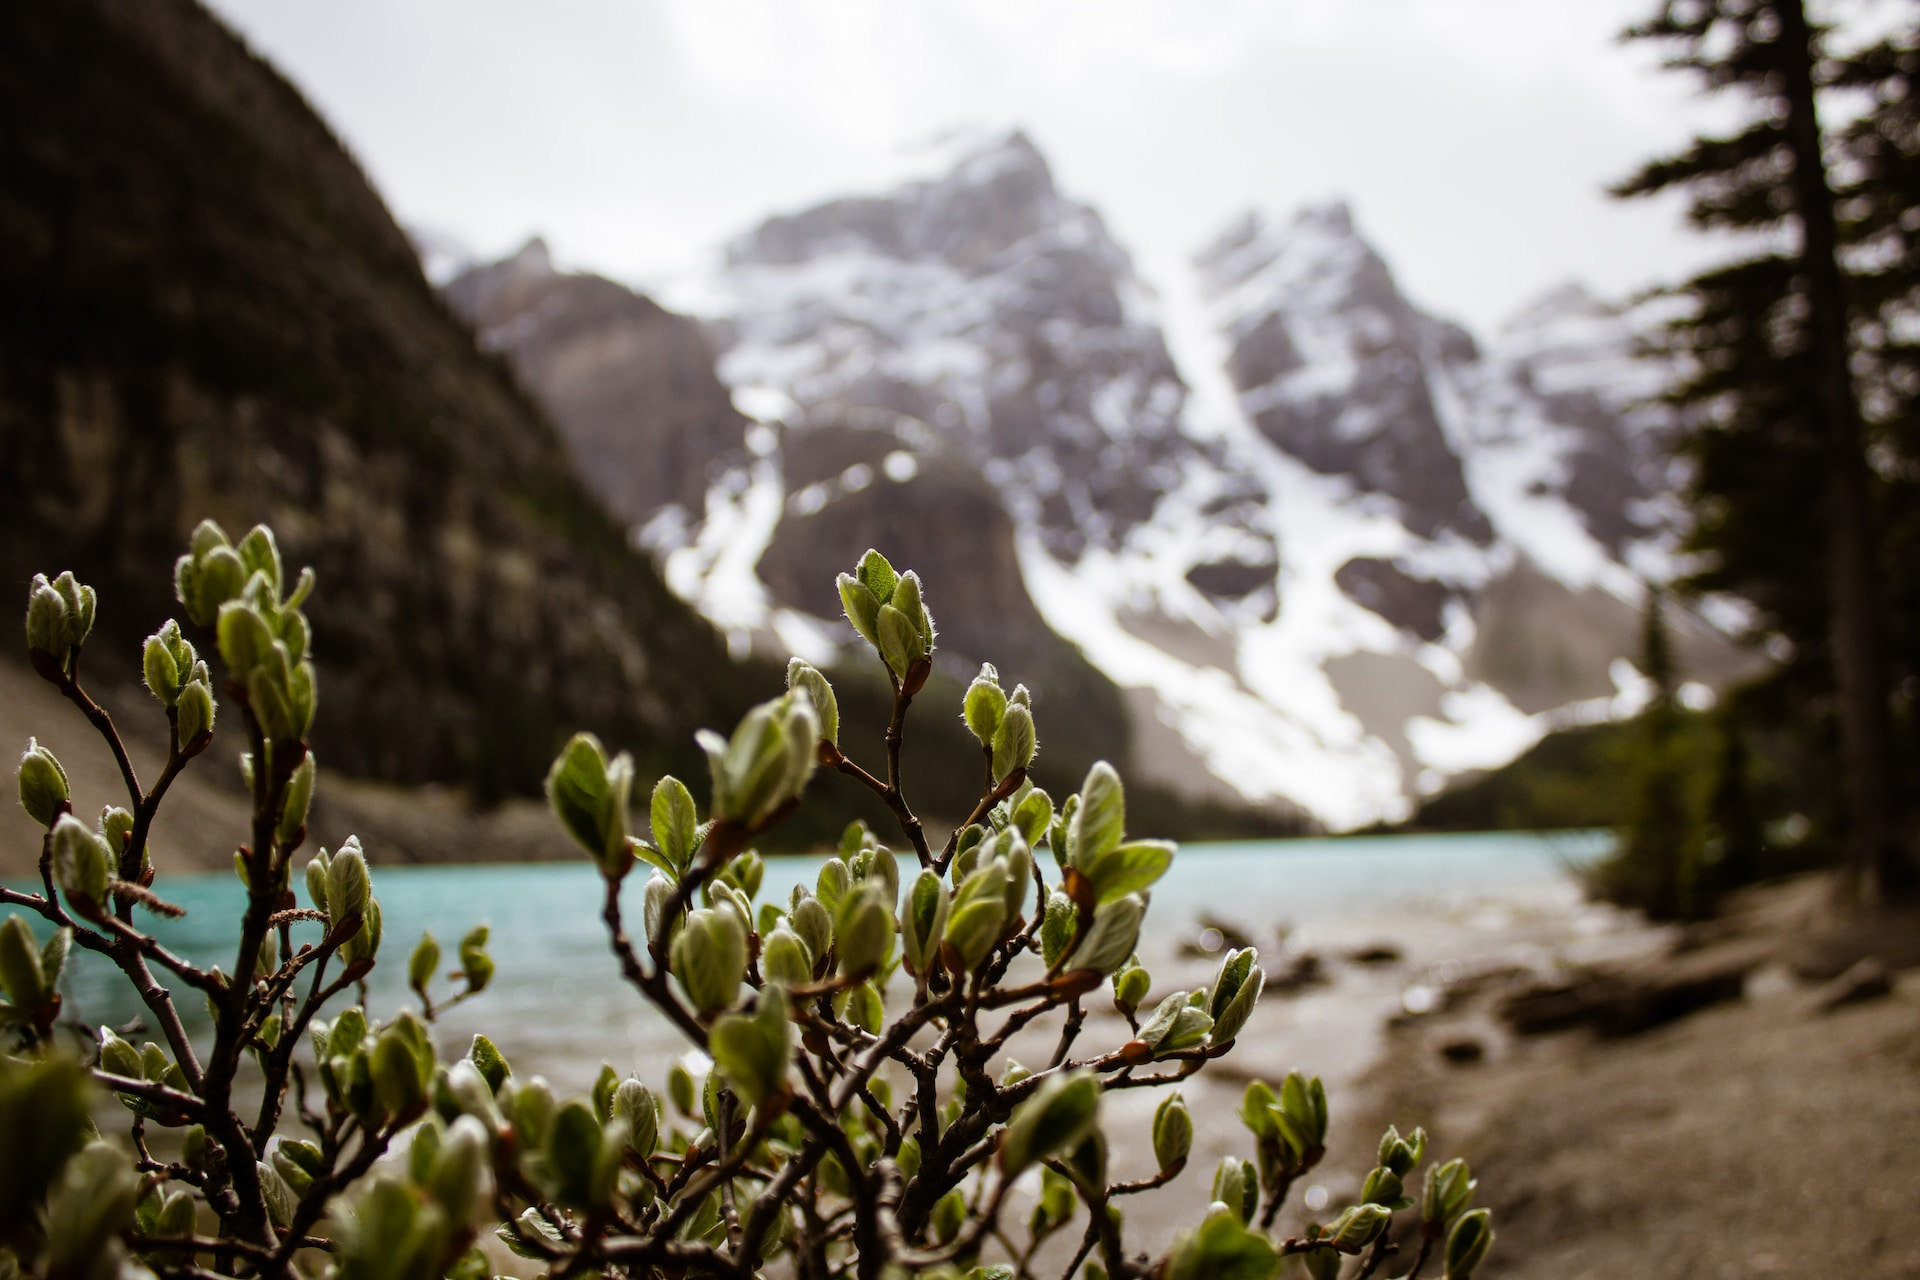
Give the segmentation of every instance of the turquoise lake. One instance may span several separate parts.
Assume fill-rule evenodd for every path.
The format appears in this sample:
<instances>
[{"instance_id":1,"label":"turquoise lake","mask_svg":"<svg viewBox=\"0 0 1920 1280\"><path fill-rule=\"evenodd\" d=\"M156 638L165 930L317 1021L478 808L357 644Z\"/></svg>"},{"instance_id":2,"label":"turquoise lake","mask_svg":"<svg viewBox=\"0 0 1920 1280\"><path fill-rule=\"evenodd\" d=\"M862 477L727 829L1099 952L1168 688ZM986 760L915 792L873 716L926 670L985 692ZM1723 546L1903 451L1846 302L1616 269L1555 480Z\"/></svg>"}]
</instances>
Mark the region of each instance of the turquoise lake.
<instances>
[{"instance_id":1,"label":"turquoise lake","mask_svg":"<svg viewBox=\"0 0 1920 1280\"><path fill-rule=\"evenodd\" d=\"M1211 962L1179 952L1203 913L1237 925L1261 943L1263 957L1308 945L1331 949L1388 937L1426 963L1516 941L1515 920L1535 919L1537 932L1566 926L1580 899L1570 870L1606 847L1604 835L1561 833L1416 836L1187 845L1155 890L1140 953L1158 979L1195 986ZM375 867L372 880L385 917L381 962L370 991L374 1016L385 1016L414 999L405 989L406 959L423 930L434 932L452 969L456 942L477 921L490 924L497 977L484 996L447 1013L437 1027L443 1053L458 1053L475 1030L486 1030L518 1066L543 1070L561 1084L583 1084L604 1058L629 1067L672 1056L685 1046L619 977L599 916L601 881L585 862L573 864ZM164 943L199 964L231 966L232 933L243 891L230 874L163 878L155 890L189 910L184 920L144 922ZM69 1012L92 1024L122 1025L143 1012L118 975L96 957L78 950L67 983ZM771 859L760 898L784 900L788 885L815 879L819 859ZM637 933L643 874L634 874L623 890L631 927ZM191 1027L205 1028L205 1009L183 998ZM301 925L294 937L317 935L318 925Z\"/></svg>"}]
</instances>

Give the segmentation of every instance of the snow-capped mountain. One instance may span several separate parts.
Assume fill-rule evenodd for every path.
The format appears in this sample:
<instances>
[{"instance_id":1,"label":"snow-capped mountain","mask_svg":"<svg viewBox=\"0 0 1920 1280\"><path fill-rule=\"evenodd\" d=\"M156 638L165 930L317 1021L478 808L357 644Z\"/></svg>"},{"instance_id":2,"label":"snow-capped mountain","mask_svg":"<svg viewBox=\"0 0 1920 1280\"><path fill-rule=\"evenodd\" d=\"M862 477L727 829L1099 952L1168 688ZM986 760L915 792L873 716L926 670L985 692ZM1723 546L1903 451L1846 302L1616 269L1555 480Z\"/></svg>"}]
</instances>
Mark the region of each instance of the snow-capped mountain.
<instances>
[{"instance_id":1,"label":"snow-capped mountain","mask_svg":"<svg viewBox=\"0 0 1920 1280\"><path fill-rule=\"evenodd\" d=\"M1486 342L1411 305L1341 205L1308 210L1281 226L1248 214L1195 257L1190 275L1146 286L1094 210L1060 193L1040 153L1018 133L966 154L933 178L771 219L733 241L713 271L668 296L708 321L735 405L754 420L741 450L712 452L703 501L663 493L649 512L628 510L674 587L740 640L827 661L848 639L831 578L869 544L924 574L947 660L961 667L987 658L1067 705L1101 698L1073 647L1124 692L1135 772L1180 790L1293 805L1338 828L1395 816L1450 775L1503 763L1562 719L1627 709L1636 691L1638 573L1659 568L1658 410L1641 408L1658 374L1632 359L1633 333L1617 313L1571 288L1545 299ZM488 339L523 365L546 318L509 308L488 319ZM1682 637L1682 654L1704 678L1726 665L1725 645L1702 627ZM545 374L532 381L566 427L564 395ZM605 450L586 461L590 473L624 463Z\"/></svg>"}]
</instances>

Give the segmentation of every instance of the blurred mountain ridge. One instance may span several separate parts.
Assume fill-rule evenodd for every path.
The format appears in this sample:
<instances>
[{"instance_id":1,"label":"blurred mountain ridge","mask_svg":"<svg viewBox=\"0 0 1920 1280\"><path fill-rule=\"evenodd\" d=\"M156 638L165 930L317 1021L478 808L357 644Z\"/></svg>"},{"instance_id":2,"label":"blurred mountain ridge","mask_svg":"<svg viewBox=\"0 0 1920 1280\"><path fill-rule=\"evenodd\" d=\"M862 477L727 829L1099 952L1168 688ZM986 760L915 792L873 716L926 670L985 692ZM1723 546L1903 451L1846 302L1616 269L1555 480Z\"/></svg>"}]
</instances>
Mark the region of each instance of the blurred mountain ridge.
<instances>
[{"instance_id":1,"label":"blurred mountain ridge","mask_svg":"<svg viewBox=\"0 0 1920 1280\"><path fill-rule=\"evenodd\" d=\"M780 679L771 665L743 674L709 626L675 596L586 491L547 416L426 282L410 244L352 158L292 86L191 0L73 0L0 9L0 263L0 573L22 596L31 573L71 569L100 590L100 621L87 663L95 674L137 680L137 641L174 611L167 568L198 519L214 516L236 537L257 520L274 525L289 563L315 566L321 586L311 611L322 690L315 751L326 766L397 782L464 781L484 798L536 789L562 734L585 725L659 763L693 764L692 730L722 724Z\"/></svg>"},{"instance_id":2,"label":"blurred mountain ridge","mask_svg":"<svg viewBox=\"0 0 1920 1280\"><path fill-rule=\"evenodd\" d=\"M1505 763L1555 726L1625 715L1638 707L1639 581L1670 572L1660 370L1637 357L1638 336L1620 311L1572 286L1554 291L1487 336L1415 308L1343 204L1310 208L1283 222L1250 212L1227 225L1178 281L1144 281L1095 209L1061 192L1033 140L1017 131L961 156L947 173L769 218L731 239L713 269L665 291L667 305L700 318L718 356L716 374L750 424L676 456L677 497L622 510L677 591L744 646L831 662L850 638L827 583L849 556L871 543L927 576L951 674L987 656L1047 689L1083 660L1122 691L1138 775L1186 794L1293 808L1339 828L1395 817L1451 777ZM537 390L556 360L537 335L568 331L584 351L593 325L532 305L483 312L470 299L503 263L455 279L447 293ZM1677 623L1689 677L1718 685L1746 661L1718 631L1690 616ZM586 473L616 487L621 450L576 447ZM611 415L591 431L639 438L653 427ZM540 391L572 439L589 431ZM562 275L583 296L609 281ZM1200 400L1232 406L1226 420L1208 420Z\"/></svg>"}]
</instances>

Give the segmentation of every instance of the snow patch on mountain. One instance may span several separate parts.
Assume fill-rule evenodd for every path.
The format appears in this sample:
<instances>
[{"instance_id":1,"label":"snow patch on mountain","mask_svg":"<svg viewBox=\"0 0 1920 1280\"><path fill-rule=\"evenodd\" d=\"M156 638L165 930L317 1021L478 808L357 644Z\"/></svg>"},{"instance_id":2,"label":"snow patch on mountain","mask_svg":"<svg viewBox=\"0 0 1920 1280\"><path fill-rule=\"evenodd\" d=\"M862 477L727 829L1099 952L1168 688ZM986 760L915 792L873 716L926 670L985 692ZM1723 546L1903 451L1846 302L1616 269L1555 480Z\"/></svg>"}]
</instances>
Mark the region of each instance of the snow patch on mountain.
<instances>
[{"instance_id":1,"label":"snow patch on mountain","mask_svg":"<svg viewBox=\"0 0 1920 1280\"><path fill-rule=\"evenodd\" d=\"M712 485L702 517L659 515L639 535L664 561L670 584L741 641L787 647L822 661L851 637L845 623L778 596L755 569L788 527L869 497L874 483L922 494L915 477L975 474L1012 519L1018 571L1040 616L1119 686L1136 691L1192 757L1248 800L1288 800L1338 829L1400 816L1445 777L1506 762L1567 716L1625 705L1609 667L1628 635L1660 490L1648 459L1658 411L1634 407L1654 388L1620 316L1574 290L1544 300L1487 344L1409 305L1342 205L1308 210L1285 226L1243 217L1191 264L1156 264L1150 288L1092 210L1060 195L1038 151L1016 134L897 189L775 218L732 242L711 274L670 296L709 318L736 407L777 426L777 441ZM1540 646L1562 645L1585 674L1570 682Z\"/></svg>"}]
</instances>

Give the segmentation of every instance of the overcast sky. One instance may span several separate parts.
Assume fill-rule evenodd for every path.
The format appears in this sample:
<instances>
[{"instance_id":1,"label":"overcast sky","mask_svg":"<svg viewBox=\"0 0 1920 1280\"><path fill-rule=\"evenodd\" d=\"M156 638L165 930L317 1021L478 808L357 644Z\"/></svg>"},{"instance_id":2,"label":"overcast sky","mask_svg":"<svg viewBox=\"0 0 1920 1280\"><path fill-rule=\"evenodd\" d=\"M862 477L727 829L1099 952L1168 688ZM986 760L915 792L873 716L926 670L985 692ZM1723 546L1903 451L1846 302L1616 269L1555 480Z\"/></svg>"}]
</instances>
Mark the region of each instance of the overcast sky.
<instances>
[{"instance_id":1,"label":"overcast sky","mask_svg":"<svg viewBox=\"0 0 1920 1280\"><path fill-rule=\"evenodd\" d=\"M1282 218L1304 203L1343 196L1418 304L1485 329L1543 290L1571 278L1614 296L1680 273L1710 251L1682 228L1675 204L1614 203L1603 190L1645 158L1674 146L1715 111L1682 78L1657 71L1657 51L1618 44L1616 31L1652 7L1648 0L527 0L212 0L213 7L298 84L354 150L402 222L447 233L489 257L543 233L561 262L644 285L673 276L767 214L885 185L915 165L914 146L949 129L1025 128L1050 160L1063 190L1098 207L1150 279L1177 266L1235 214L1254 206Z\"/></svg>"}]
</instances>

